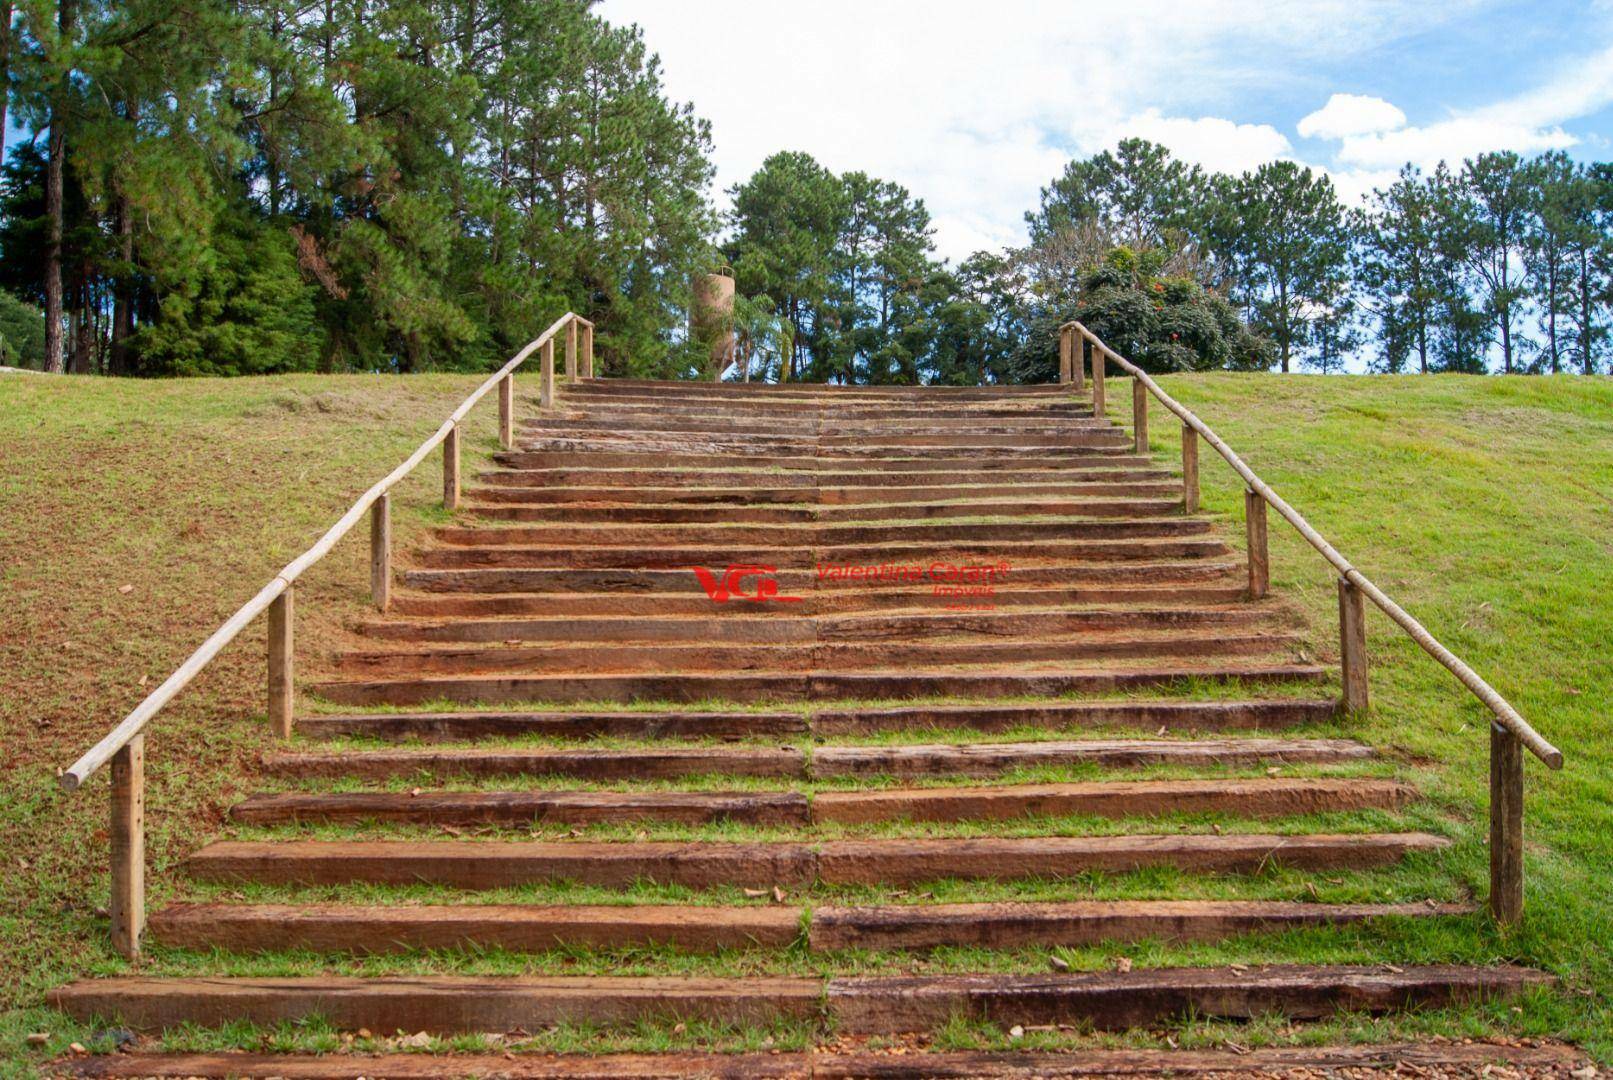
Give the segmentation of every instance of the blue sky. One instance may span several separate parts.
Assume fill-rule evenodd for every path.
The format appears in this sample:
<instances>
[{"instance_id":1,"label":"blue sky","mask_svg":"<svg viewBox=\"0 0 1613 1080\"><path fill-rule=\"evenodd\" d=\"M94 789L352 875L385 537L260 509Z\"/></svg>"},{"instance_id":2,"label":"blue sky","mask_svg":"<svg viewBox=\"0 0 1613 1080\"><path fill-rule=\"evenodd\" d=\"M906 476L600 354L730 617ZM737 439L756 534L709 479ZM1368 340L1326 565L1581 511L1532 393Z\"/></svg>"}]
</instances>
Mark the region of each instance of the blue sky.
<instances>
[{"instance_id":1,"label":"blue sky","mask_svg":"<svg viewBox=\"0 0 1613 1080\"><path fill-rule=\"evenodd\" d=\"M665 65L668 89L713 122L719 188L744 179L770 151L804 149L835 170L861 169L905 184L931 207L941 253L954 258L1023 239L1022 215L1071 156L1094 153L1127 135L1146 136L1209 168L1240 171L1279 156L1327 170L1348 200L1386 182L1407 159L1425 167L1489 149L1540 150L1558 146L1583 159L1613 159L1613 0L1523 3L1500 0L1102 0L816 0L811 4L769 0L604 0L600 11L613 22L638 22Z\"/></svg>"}]
</instances>

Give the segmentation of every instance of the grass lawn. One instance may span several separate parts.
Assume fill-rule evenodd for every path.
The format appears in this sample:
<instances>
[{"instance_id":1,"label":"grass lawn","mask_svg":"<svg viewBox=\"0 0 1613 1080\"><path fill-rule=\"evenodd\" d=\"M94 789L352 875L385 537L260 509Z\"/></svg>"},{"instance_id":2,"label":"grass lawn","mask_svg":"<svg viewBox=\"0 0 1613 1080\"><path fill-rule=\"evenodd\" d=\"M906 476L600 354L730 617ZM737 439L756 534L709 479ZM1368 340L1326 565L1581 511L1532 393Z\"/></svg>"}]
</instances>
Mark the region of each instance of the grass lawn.
<instances>
[{"instance_id":1,"label":"grass lawn","mask_svg":"<svg viewBox=\"0 0 1613 1080\"><path fill-rule=\"evenodd\" d=\"M0 1075L91 1035L38 1007L44 990L79 975L124 971L106 936L106 779L68 796L53 779L242 602L429 433L478 380L470 376L319 376L152 382L0 376L0 727L7 751L0 763L0 941ZM1496 1030L1574 1038L1613 1061L1613 729L1605 705L1613 696L1613 603L1613 383L1606 380L1195 375L1162 379L1349 558L1507 696L1567 757L1561 774L1526 759L1528 921L1520 931L1500 937L1481 918L1365 936L1333 932L1194 948L1138 947L1136 963L1226 962L1227 958L1437 960L1517 959L1561 974L1565 990L1523 1006L1469 1011L1456 1020L1402 1022L1395 1032ZM1284 871L1234 894L1300 898L1315 887L1326 900L1482 896L1486 889L1487 713L1458 683L1381 615L1369 613L1373 711L1335 729L1391 751L1427 797L1404 821L1454 838L1451 852L1393 874L1308 881ZM254 776L256 754L271 743L263 721L263 627L260 620L152 724L147 742L149 879L156 903L176 888L178 860L225 830L223 809L245 793L271 785ZM298 652L312 666L367 599L366 531L361 527L299 586ZM1327 564L1273 515L1273 589L1305 615L1314 656L1336 656L1336 597ZM547 970L581 970L601 960L617 971L882 970L877 956L820 960L792 953L773 962L726 956L707 962L653 955L557 958ZM441 517L435 458L396 493L393 518L399 546ZM1201 465L1205 506L1241 538L1242 495L1233 473L1206 447ZM291 956L244 962L156 954L145 970L320 971L322 958ZM1231 883L1161 877L1091 883L1092 895L1233 895ZM378 960L361 970L521 970L519 957ZM1025 968L1043 959L961 951L931 959L937 969ZM480 407L466 442L466 478L494 445L495 405ZM1175 423L1156 409L1154 450L1169 460L1180 446ZM989 1045L1001 1035L961 1027L945 1033L945 1045ZM1035 884L936 897L960 899L1039 895ZM325 1046L334 1033L276 1034L276 1045ZM1368 1023L1312 1033L1371 1038L1386 1031ZM1111 386L1112 416L1128 420L1130 394ZM1075 967L1107 963L1102 949L1068 953ZM638 1041L582 1045L661 1046L665 1032L644 1032ZM24 1034L50 1030L45 1050L23 1050ZM229 1036L195 1035L192 1046L228 1045ZM558 1032L544 1045L568 1048L575 1033ZM757 1034L738 1032L725 1045L755 1045ZM1344 827L1382 825L1359 814Z\"/></svg>"}]
</instances>

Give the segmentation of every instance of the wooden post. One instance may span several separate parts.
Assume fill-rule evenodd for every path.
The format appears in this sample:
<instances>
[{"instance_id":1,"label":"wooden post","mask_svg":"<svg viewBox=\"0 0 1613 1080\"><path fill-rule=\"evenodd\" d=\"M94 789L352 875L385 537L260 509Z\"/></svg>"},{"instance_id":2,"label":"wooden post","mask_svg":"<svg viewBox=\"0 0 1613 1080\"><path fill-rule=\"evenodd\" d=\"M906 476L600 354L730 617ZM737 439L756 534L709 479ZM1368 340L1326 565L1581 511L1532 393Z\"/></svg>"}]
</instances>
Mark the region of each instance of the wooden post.
<instances>
[{"instance_id":1,"label":"wooden post","mask_svg":"<svg viewBox=\"0 0 1613 1080\"><path fill-rule=\"evenodd\" d=\"M372 601L377 611L386 612L390 603L391 569L390 546L391 537L390 520L390 493L383 493L371 506L371 581Z\"/></svg>"},{"instance_id":2,"label":"wooden post","mask_svg":"<svg viewBox=\"0 0 1613 1080\"><path fill-rule=\"evenodd\" d=\"M1146 456L1149 452L1148 417L1148 390L1140 379L1132 378L1134 444L1135 453L1140 456Z\"/></svg>"},{"instance_id":3,"label":"wooden post","mask_svg":"<svg viewBox=\"0 0 1613 1080\"><path fill-rule=\"evenodd\" d=\"M1369 705L1365 625L1365 596L1361 589L1341 576L1338 583L1340 621L1341 661L1344 709L1351 712L1365 710Z\"/></svg>"},{"instance_id":4,"label":"wooden post","mask_svg":"<svg viewBox=\"0 0 1613 1080\"><path fill-rule=\"evenodd\" d=\"M460 495L460 442L459 429L456 422L450 429L443 443L443 507L451 511L458 508Z\"/></svg>"},{"instance_id":5,"label":"wooden post","mask_svg":"<svg viewBox=\"0 0 1613 1080\"><path fill-rule=\"evenodd\" d=\"M540 381L540 396L539 401L540 407L547 409L553 407L554 395L554 346L552 337L540 347L541 370Z\"/></svg>"},{"instance_id":6,"label":"wooden post","mask_svg":"<svg viewBox=\"0 0 1613 1080\"><path fill-rule=\"evenodd\" d=\"M1502 926L1515 924L1522 919L1524 900L1523 867L1523 760L1521 739L1492 721L1491 728L1490 774L1490 857L1491 883L1489 906L1493 919Z\"/></svg>"},{"instance_id":7,"label":"wooden post","mask_svg":"<svg viewBox=\"0 0 1613 1080\"><path fill-rule=\"evenodd\" d=\"M1072 344L1071 371L1074 391L1078 393L1083 391L1085 386L1085 368L1088 345L1084 336L1072 328Z\"/></svg>"},{"instance_id":8,"label":"wooden post","mask_svg":"<svg viewBox=\"0 0 1613 1080\"><path fill-rule=\"evenodd\" d=\"M1098 420L1106 419L1106 392L1105 388L1106 358L1100 349L1094 346L1090 349L1091 361L1092 391L1094 414Z\"/></svg>"},{"instance_id":9,"label":"wooden post","mask_svg":"<svg viewBox=\"0 0 1613 1080\"><path fill-rule=\"evenodd\" d=\"M568 382L574 382L578 374L578 323L573 319L566 324L565 374Z\"/></svg>"},{"instance_id":10,"label":"wooden post","mask_svg":"<svg viewBox=\"0 0 1613 1080\"><path fill-rule=\"evenodd\" d=\"M506 450L512 449L514 441L514 377L512 372L499 381L499 417L501 446Z\"/></svg>"},{"instance_id":11,"label":"wooden post","mask_svg":"<svg viewBox=\"0 0 1613 1080\"><path fill-rule=\"evenodd\" d=\"M1254 490L1245 490L1246 530L1248 557L1248 583L1249 599L1256 600L1263 598L1269 592L1269 557L1266 500Z\"/></svg>"},{"instance_id":12,"label":"wooden post","mask_svg":"<svg viewBox=\"0 0 1613 1080\"><path fill-rule=\"evenodd\" d=\"M1071 327L1061 327L1059 334L1059 384L1069 384L1072 380L1072 350L1074 331Z\"/></svg>"},{"instance_id":13,"label":"wooden post","mask_svg":"<svg viewBox=\"0 0 1613 1080\"><path fill-rule=\"evenodd\" d=\"M1184 423L1182 427L1182 452L1183 498L1184 512L1190 514L1198 512L1200 503L1199 468L1199 446L1197 432L1188 424Z\"/></svg>"},{"instance_id":14,"label":"wooden post","mask_svg":"<svg viewBox=\"0 0 1613 1080\"><path fill-rule=\"evenodd\" d=\"M584 378L594 378L593 326L585 323L581 329L582 374Z\"/></svg>"},{"instance_id":15,"label":"wooden post","mask_svg":"<svg viewBox=\"0 0 1613 1080\"><path fill-rule=\"evenodd\" d=\"M144 735L136 734L111 760L111 894L109 906L112 944L119 954L128 959L138 958L145 924L144 883L145 861L144 812Z\"/></svg>"},{"instance_id":16,"label":"wooden post","mask_svg":"<svg viewBox=\"0 0 1613 1080\"><path fill-rule=\"evenodd\" d=\"M270 605L268 611L268 713L271 726L284 739L292 735L293 721L292 711L294 692L294 586L289 586Z\"/></svg>"}]
</instances>

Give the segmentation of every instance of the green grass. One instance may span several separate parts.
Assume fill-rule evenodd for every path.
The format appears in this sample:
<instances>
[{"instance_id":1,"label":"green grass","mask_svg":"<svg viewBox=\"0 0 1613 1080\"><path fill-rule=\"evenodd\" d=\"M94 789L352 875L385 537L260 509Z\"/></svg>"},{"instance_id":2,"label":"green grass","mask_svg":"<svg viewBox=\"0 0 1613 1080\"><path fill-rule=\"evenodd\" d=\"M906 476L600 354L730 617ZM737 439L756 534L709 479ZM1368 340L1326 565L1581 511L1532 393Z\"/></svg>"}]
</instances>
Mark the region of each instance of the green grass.
<instances>
[{"instance_id":1,"label":"green grass","mask_svg":"<svg viewBox=\"0 0 1613 1080\"><path fill-rule=\"evenodd\" d=\"M1613 615L1613 382L1574 379L1357 378L1197 375L1162 379L1362 570L1504 693L1567 757L1561 774L1527 762L1528 918L1521 929L1501 934L1485 919L1409 920L1181 947L1154 943L1059 951L1076 968L1170 963L1514 960L1553 970L1566 984L1518 1003L1321 1024L1179 1025L1169 1036L1182 1046L1497 1034L1571 1037L1613 1061L1613 810L1612 667ZM65 795L53 775L111 726L237 606L418 443L474 385L472 377L301 377L147 382L0 378L0 513L8 541L0 572L0 723L8 748L0 764L0 940L0 1075L23 1075L71 1041L109 1050L109 1039L40 1008L44 990L77 976L128 971L106 941L106 780ZM1163 897L1359 900L1482 899L1486 891L1487 718L1483 707L1385 618L1369 614L1373 710L1298 734L1356 737L1390 753L1391 767L1285 767L1284 775L1399 774L1426 795L1404 813L1258 823L1213 819L1225 829L1415 826L1452 838L1452 849L1380 871L1309 874L1275 868L1247 878L1182 874L1169 868L1056 882L935 882L916 888L813 888L790 904ZM229 829L220 811L250 791L285 787L256 774L256 754L272 745L262 719L262 624L250 628L149 729L150 901L211 896L263 901L756 903L736 889L697 891L647 885L611 891L561 883L471 894L433 887L223 888L189 882L178 861ZM139 971L237 973L595 971L658 973L1046 970L1044 952L947 950L925 956L754 952L696 958L658 950L511 955L480 951L351 960L292 953L237 958L154 949ZM367 568L362 527L299 586L299 653L311 682L348 621L365 613ZM1331 571L1275 515L1271 522L1274 591L1304 620L1310 656L1336 657L1336 602ZM623 1031L555 1029L520 1050L798 1047L812 1043L812 1031L649 1026ZM169 1033L167 1048L372 1049L316 1023ZM1157 1042L1159 1035L1034 1032L1012 1041L1001 1028L955 1023L935 1043L956 1048ZM441 522L434 458L395 497L395 530L401 547ZM1237 478L1206 448L1202 465L1205 508L1238 544L1243 500ZM1004 741L1048 732L884 732L835 742ZM1011 824L990 832L1133 831L1161 824L1073 819ZM609 828L593 836L756 837L758 830ZM493 445L493 409L479 410L467 444L467 480ZM1186 681L1162 694L1215 699L1283 691ZM1175 426L1156 408L1154 450L1167 462L1179 448ZM842 788L842 781L798 785L704 777L688 786ZM1091 769L1016 773L1019 783L1091 778ZM804 707L709 704L705 708L802 712ZM1112 416L1125 421L1129 394L1111 392ZM24 1034L49 1030L47 1048L23 1049ZM1149 768L1116 772L1117 779L1175 774Z\"/></svg>"}]
</instances>

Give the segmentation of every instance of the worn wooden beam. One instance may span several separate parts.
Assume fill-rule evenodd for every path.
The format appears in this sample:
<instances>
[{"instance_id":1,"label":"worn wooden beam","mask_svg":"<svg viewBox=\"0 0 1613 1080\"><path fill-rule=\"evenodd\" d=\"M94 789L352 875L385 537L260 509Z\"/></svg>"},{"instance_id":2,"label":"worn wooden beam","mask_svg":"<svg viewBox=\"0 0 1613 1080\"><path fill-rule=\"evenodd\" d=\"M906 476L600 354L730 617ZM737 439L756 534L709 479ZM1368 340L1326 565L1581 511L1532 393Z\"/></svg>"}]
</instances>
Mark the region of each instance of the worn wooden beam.
<instances>
[{"instance_id":1,"label":"worn wooden beam","mask_svg":"<svg viewBox=\"0 0 1613 1080\"><path fill-rule=\"evenodd\" d=\"M1146 456L1149 452L1148 411L1148 396L1146 387L1140 380L1132 379L1134 446L1135 453L1140 456Z\"/></svg>"},{"instance_id":2,"label":"worn wooden beam","mask_svg":"<svg viewBox=\"0 0 1613 1080\"><path fill-rule=\"evenodd\" d=\"M145 921L144 749L143 734L138 734L113 756L111 768L111 811L110 838L111 860L111 894L109 906L112 943L119 954L131 960L139 956Z\"/></svg>"},{"instance_id":3,"label":"worn wooden beam","mask_svg":"<svg viewBox=\"0 0 1613 1080\"><path fill-rule=\"evenodd\" d=\"M1344 708L1349 711L1365 710L1369 703L1365 623L1365 599L1362 590L1347 578L1340 578L1338 584L1340 621L1341 665Z\"/></svg>"},{"instance_id":4,"label":"worn wooden beam","mask_svg":"<svg viewBox=\"0 0 1613 1080\"><path fill-rule=\"evenodd\" d=\"M554 400L554 352L553 339L544 342L540 349L541 365L539 407L547 409L552 407Z\"/></svg>"},{"instance_id":5,"label":"worn wooden beam","mask_svg":"<svg viewBox=\"0 0 1613 1080\"><path fill-rule=\"evenodd\" d=\"M1270 582L1267 505L1263 497L1253 490L1245 490L1246 529L1248 560L1248 591L1250 599L1259 599L1268 594Z\"/></svg>"},{"instance_id":6,"label":"worn wooden beam","mask_svg":"<svg viewBox=\"0 0 1613 1080\"><path fill-rule=\"evenodd\" d=\"M1066 385L1072 381L1072 355L1074 336L1074 330L1068 327L1060 329L1059 342L1059 382Z\"/></svg>"},{"instance_id":7,"label":"worn wooden beam","mask_svg":"<svg viewBox=\"0 0 1613 1080\"><path fill-rule=\"evenodd\" d=\"M294 685L294 587L289 587L269 605L268 612L268 715L271 726L282 738L289 738L292 732Z\"/></svg>"},{"instance_id":8,"label":"worn wooden beam","mask_svg":"<svg viewBox=\"0 0 1613 1080\"><path fill-rule=\"evenodd\" d=\"M458 508L460 500L460 440L459 429L457 424L450 428L443 442L443 508L451 511Z\"/></svg>"},{"instance_id":9,"label":"worn wooden beam","mask_svg":"<svg viewBox=\"0 0 1613 1080\"><path fill-rule=\"evenodd\" d=\"M1103 352L1095 348L1090 350L1093 405L1095 417L1101 421L1106 418L1106 360Z\"/></svg>"},{"instance_id":10,"label":"worn wooden beam","mask_svg":"<svg viewBox=\"0 0 1613 1080\"><path fill-rule=\"evenodd\" d=\"M1198 511L1200 503L1199 462L1199 449L1197 432L1191 426L1184 423L1182 430L1183 507L1185 513L1192 514Z\"/></svg>"},{"instance_id":11,"label":"worn wooden beam","mask_svg":"<svg viewBox=\"0 0 1613 1080\"><path fill-rule=\"evenodd\" d=\"M1071 372L1074 390L1078 393L1083 391L1085 387L1085 368L1089 347L1085 337L1077 331L1072 330L1072 347Z\"/></svg>"},{"instance_id":12,"label":"worn wooden beam","mask_svg":"<svg viewBox=\"0 0 1613 1080\"><path fill-rule=\"evenodd\" d=\"M371 583L372 603L378 611L386 612L390 606L392 577L391 558L390 496L388 492L380 496L371 506L370 538L371 546Z\"/></svg>"},{"instance_id":13,"label":"worn wooden beam","mask_svg":"<svg viewBox=\"0 0 1613 1080\"><path fill-rule=\"evenodd\" d=\"M1523 859L1523 805L1524 786L1522 744L1518 737L1498 724L1491 723L1490 786L1491 797L1490 846L1491 886L1489 908L1495 921L1503 925L1514 925L1522 919L1524 906Z\"/></svg>"},{"instance_id":14,"label":"worn wooden beam","mask_svg":"<svg viewBox=\"0 0 1613 1080\"><path fill-rule=\"evenodd\" d=\"M593 343L594 333L593 326L588 323L583 323L581 332L582 374L584 378L594 378L594 348Z\"/></svg>"},{"instance_id":15,"label":"worn wooden beam","mask_svg":"<svg viewBox=\"0 0 1613 1080\"><path fill-rule=\"evenodd\" d=\"M501 446L507 450L514 447L514 375L506 375L500 382L499 393L499 425Z\"/></svg>"},{"instance_id":16,"label":"worn wooden beam","mask_svg":"<svg viewBox=\"0 0 1613 1080\"><path fill-rule=\"evenodd\" d=\"M577 321L573 319L567 323L566 332L565 355L565 374L568 382L574 382L578 375L578 341L579 327Z\"/></svg>"}]
</instances>

